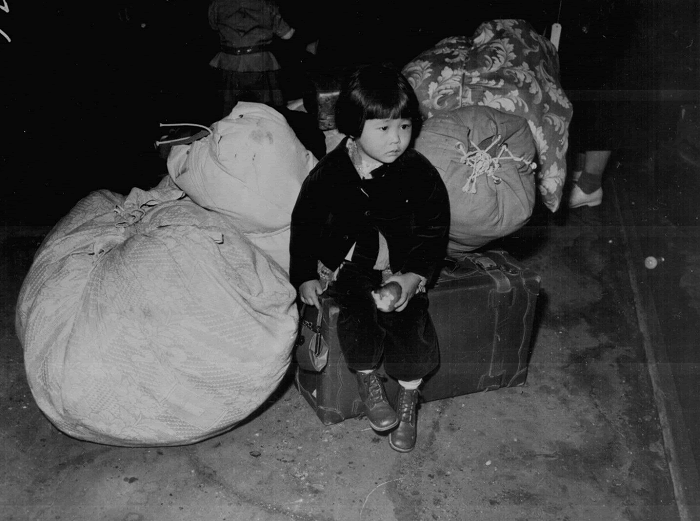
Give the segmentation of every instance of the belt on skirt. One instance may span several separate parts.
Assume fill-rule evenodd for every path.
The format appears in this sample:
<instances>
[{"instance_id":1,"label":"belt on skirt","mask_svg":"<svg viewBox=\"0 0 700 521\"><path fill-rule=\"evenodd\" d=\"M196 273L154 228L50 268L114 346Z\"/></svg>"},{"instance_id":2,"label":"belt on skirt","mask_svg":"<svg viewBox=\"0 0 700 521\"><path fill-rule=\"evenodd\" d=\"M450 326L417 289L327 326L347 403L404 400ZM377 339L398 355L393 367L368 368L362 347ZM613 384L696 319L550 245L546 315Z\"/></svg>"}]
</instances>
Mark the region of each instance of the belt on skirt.
<instances>
[{"instance_id":1,"label":"belt on skirt","mask_svg":"<svg viewBox=\"0 0 700 521\"><path fill-rule=\"evenodd\" d=\"M262 52L270 50L270 45L264 44L245 47L239 47L221 46L220 51L225 54L236 55L243 55Z\"/></svg>"}]
</instances>

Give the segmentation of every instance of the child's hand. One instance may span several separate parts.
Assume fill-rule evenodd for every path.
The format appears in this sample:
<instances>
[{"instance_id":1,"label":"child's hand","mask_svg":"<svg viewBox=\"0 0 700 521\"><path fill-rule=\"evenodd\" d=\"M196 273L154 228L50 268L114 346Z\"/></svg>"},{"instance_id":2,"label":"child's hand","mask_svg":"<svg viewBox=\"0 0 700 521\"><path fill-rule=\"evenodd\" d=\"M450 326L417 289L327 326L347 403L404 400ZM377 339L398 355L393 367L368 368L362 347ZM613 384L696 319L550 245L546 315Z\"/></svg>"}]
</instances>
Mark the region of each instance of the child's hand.
<instances>
[{"instance_id":1,"label":"child's hand","mask_svg":"<svg viewBox=\"0 0 700 521\"><path fill-rule=\"evenodd\" d=\"M398 275L393 275L387 279L386 283L393 281L398 282L402 289L401 296L397 302L395 311L400 312L404 310L410 300L415 294L422 279L419 275L409 272L409 273Z\"/></svg>"},{"instance_id":2,"label":"child's hand","mask_svg":"<svg viewBox=\"0 0 700 521\"><path fill-rule=\"evenodd\" d=\"M318 297L323 291L320 281L315 279L302 283L299 289L299 293L302 303L309 305L313 305L320 310L320 303Z\"/></svg>"}]
</instances>

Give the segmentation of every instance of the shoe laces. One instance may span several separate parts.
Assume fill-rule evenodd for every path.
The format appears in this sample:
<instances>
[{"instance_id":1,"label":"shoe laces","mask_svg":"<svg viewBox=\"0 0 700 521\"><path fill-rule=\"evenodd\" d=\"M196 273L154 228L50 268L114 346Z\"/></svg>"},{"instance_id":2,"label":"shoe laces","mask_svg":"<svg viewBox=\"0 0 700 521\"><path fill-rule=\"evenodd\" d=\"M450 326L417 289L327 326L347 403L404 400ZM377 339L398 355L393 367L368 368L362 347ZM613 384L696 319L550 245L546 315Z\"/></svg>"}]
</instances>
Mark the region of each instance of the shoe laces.
<instances>
[{"instance_id":1,"label":"shoe laces","mask_svg":"<svg viewBox=\"0 0 700 521\"><path fill-rule=\"evenodd\" d=\"M406 422L413 423L415 418L416 408L419 391L417 390L407 390L402 388L400 391L398 407L398 411L397 412L402 422Z\"/></svg>"},{"instance_id":2,"label":"shoe laces","mask_svg":"<svg viewBox=\"0 0 700 521\"><path fill-rule=\"evenodd\" d=\"M369 377L368 393L370 402L374 404L386 401L386 398L384 394L384 390L380 378L375 374L370 374Z\"/></svg>"}]
</instances>

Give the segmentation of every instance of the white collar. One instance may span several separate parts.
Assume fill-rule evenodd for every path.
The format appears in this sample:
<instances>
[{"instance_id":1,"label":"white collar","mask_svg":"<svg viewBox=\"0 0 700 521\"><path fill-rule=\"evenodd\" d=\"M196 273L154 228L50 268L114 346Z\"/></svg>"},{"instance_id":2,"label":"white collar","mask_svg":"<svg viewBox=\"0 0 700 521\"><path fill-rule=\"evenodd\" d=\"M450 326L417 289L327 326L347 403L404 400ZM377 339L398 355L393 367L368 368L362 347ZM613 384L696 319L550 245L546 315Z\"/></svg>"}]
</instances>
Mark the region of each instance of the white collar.
<instances>
[{"instance_id":1,"label":"white collar","mask_svg":"<svg viewBox=\"0 0 700 521\"><path fill-rule=\"evenodd\" d=\"M369 160L365 159L360 153L355 139L349 138L346 146L351 160L355 168L362 179L372 179L372 174L370 173L384 164L379 161L371 159Z\"/></svg>"}]
</instances>

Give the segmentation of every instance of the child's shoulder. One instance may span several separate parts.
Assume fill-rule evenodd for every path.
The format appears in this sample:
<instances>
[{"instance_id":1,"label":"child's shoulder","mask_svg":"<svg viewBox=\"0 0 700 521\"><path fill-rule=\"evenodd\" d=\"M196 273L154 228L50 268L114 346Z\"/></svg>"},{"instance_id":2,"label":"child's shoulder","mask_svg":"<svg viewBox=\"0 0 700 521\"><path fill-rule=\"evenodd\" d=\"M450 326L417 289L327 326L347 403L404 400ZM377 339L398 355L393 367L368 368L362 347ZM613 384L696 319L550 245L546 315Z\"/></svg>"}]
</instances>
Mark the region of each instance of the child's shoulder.
<instances>
[{"instance_id":1,"label":"child's shoulder","mask_svg":"<svg viewBox=\"0 0 700 521\"><path fill-rule=\"evenodd\" d=\"M346 149L344 144L345 140L336 146L337 147L326 154L316 165L311 171L311 174L332 170L345 167L350 164Z\"/></svg>"},{"instance_id":2,"label":"child's shoulder","mask_svg":"<svg viewBox=\"0 0 700 521\"><path fill-rule=\"evenodd\" d=\"M431 162L420 152L412 148L408 148L402 156L407 167L419 174L431 177L439 174L437 170Z\"/></svg>"}]
</instances>

